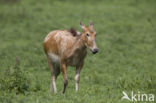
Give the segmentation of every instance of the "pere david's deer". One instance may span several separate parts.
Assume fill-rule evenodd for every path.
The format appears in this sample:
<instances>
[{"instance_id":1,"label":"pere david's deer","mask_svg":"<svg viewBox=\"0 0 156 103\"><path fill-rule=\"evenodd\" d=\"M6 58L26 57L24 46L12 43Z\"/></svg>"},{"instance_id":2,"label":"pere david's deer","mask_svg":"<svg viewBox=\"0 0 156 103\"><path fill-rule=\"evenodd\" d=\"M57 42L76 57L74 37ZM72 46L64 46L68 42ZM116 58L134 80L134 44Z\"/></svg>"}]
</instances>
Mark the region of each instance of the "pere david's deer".
<instances>
[{"instance_id":1,"label":"pere david's deer","mask_svg":"<svg viewBox=\"0 0 156 103\"><path fill-rule=\"evenodd\" d=\"M82 33L79 32L74 30L75 29L65 30L55 30L49 33L46 37L44 41L44 50L46 54L48 62L49 67L51 72L51 86L50 91L54 90L54 93L57 93L56 82L57 77L60 73L60 69L62 73L64 81L64 87L62 93L65 93L65 90L68 83L67 76L67 66L75 66L76 68L76 74L75 78L76 82L76 91L78 91L78 88L80 76L80 72L83 66L84 62L84 58L86 57L87 51L87 47L90 49L93 54L95 54L99 51L98 50L95 39L96 33L93 27L93 23L89 23L91 24L88 26L86 26L81 23L80 24L80 25L82 29Z\"/></svg>"}]
</instances>

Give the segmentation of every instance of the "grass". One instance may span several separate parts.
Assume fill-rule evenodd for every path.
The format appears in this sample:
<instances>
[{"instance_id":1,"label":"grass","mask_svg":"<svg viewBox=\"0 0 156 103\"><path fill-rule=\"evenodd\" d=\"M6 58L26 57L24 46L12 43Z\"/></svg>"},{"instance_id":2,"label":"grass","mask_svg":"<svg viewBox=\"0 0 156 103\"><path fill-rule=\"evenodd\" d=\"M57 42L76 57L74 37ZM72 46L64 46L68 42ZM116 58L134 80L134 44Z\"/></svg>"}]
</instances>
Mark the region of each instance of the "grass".
<instances>
[{"instance_id":1,"label":"grass","mask_svg":"<svg viewBox=\"0 0 156 103\"><path fill-rule=\"evenodd\" d=\"M5 73L8 67L12 72L13 70L16 56L18 56L20 63L20 68L25 77L30 81L28 90L23 93L16 94L15 90L7 91L0 88L0 102L3 103L132 103L125 100L121 100L122 95L122 91L126 91L129 93L133 91L144 93L151 93L156 95L156 51L156 4L155 0L101 0L97 1L91 0L78 1L74 0L42 0L38 1L32 0L10 0L6 1L2 0L0 2L0 78L5 77ZM50 73L43 49L43 42L44 38L51 30L60 29L66 29L73 27L80 31L79 22L81 21L87 25L91 19L92 20L97 33L97 44L100 50L98 54L92 55L89 50L85 60L85 64L81 73L80 88L76 94L75 89L75 83L74 79L75 73L75 68L68 67L68 74L69 84L66 93L62 95L61 91L63 87L63 82L62 75L58 76L57 84L58 94L54 95L49 93L50 83ZM24 83L24 80L20 81Z\"/></svg>"}]
</instances>

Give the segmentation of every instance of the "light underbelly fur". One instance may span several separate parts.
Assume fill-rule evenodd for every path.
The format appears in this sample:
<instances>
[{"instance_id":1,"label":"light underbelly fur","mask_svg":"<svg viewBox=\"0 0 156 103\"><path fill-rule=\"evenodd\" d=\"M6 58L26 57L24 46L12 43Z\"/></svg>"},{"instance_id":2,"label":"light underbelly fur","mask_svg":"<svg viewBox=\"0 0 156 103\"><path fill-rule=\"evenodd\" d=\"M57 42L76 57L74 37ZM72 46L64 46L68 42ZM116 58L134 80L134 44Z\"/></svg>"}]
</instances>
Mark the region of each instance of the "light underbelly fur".
<instances>
[{"instance_id":1,"label":"light underbelly fur","mask_svg":"<svg viewBox=\"0 0 156 103\"><path fill-rule=\"evenodd\" d=\"M57 55L53 53L48 53L49 56L52 62L56 64L60 64L60 57Z\"/></svg>"}]
</instances>

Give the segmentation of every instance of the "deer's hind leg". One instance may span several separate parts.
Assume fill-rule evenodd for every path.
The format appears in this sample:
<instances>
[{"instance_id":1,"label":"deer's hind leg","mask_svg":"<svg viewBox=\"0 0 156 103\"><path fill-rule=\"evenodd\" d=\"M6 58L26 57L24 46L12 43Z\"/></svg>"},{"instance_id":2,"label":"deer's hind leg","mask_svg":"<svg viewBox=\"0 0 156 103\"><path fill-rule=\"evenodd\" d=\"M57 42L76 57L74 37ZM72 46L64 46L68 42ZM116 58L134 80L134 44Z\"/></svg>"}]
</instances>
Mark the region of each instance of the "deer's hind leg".
<instances>
[{"instance_id":1,"label":"deer's hind leg","mask_svg":"<svg viewBox=\"0 0 156 103\"><path fill-rule=\"evenodd\" d=\"M61 63L61 69L63 76L64 82L64 86L62 92L63 93L65 93L66 88L68 84L67 74L67 70L65 69L67 69L67 65L65 63Z\"/></svg>"},{"instance_id":2,"label":"deer's hind leg","mask_svg":"<svg viewBox=\"0 0 156 103\"><path fill-rule=\"evenodd\" d=\"M54 72L56 80L57 78L60 73L60 64L56 64L54 67Z\"/></svg>"},{"instance_id":3,"label":"deer's hind leg","mask_svg":"<svg viewBox=\"0 0 156 103\"><path fill-rule=\"evenodd\" d=\"M50 58L46 58L48 59L48 64L50 69L51 75L51 80L50 91L51 93L54 89L54 93L57 93L56 82L57 77L60 73L60 66L55 63L52 62Z\"/></svg>"}]
</instances>

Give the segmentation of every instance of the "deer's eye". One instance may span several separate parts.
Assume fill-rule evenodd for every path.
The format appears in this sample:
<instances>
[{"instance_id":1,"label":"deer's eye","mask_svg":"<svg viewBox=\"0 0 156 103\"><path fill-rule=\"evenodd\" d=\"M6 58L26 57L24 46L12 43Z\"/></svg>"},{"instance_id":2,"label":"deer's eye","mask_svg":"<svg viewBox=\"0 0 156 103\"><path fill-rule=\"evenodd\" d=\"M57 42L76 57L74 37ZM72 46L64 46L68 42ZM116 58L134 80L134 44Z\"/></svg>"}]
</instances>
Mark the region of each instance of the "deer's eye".
<instances>
[{"instance_id":1,"label":"deer's eye","mask_svg":"<svg viewBox=\"0 0 156 103\"><path fill-rule=\"evenodd\" d=\"M87 32L86 36L89 37L89 34Z\"/></svg>"}]
</instances>

